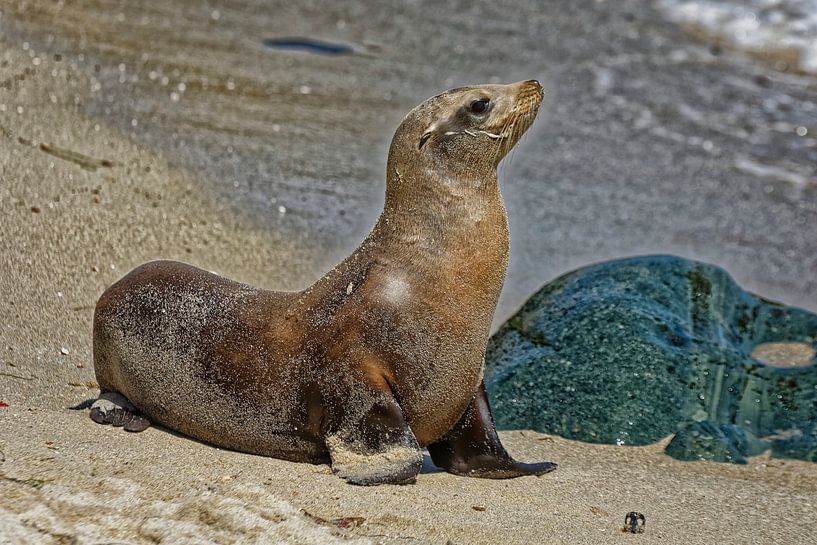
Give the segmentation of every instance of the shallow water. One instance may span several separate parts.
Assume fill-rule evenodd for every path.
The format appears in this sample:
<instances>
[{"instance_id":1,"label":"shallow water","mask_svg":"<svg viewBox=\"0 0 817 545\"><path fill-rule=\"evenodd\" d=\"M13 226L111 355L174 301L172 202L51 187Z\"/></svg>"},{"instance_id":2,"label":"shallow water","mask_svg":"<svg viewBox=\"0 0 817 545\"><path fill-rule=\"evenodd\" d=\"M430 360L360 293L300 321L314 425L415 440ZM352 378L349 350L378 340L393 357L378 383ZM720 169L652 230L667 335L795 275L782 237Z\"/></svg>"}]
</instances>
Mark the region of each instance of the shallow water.
<instances>
[{"instance_id":1,"label":"shallow water","mask_svg":"<svg viewBox=\"0 0 817 545\"><path fill-rule=\"evenodd\" d=\"M353 47L347 44L330 42L308 38L294 37L288 37L286 38L267 38L262 41L263 45L272 49L292 50L296 50L319 54L334 55L338 55L351 54L355 51Z\"/></svg>"},{"instance_id":2,"label":"shallow water","mask_svg":"<svg viewBox=\"0 0 817 545\"><path fill-rule=\"evenodd\" d=\"M817 0L712 0L698 1L676 0L659 0L658 5L670 20L693 26L716 40L723 41L733 47L756 54L766 54L779 57L778 63L792 62L794 68L817 74Z\"/></svg>"},{"instance_id":3,"label":"shallow water","mask_svg":"<svg viewBox=\"0 0 817 545\"><path fill-rule=\"evenodd\" d=\"M395 11L380 11L365 1L339 7L307 3L274 5L266 3L131 2L112 9L106 1L86 0L69 3L18 2L1 6L0 32L42 65L34 68L60 71L60 62L86 72L92 85L74 90L77 103L99 123L115 129L197 175L201 191L212 193L229 214L291 240L311 256L311 266L294 272L306 286L352 250L369 230L382 206L386 154L393 131L407 111L427 97L455 85L540 78L547 91L539 119L499 171L511 223L511 261L495 324L499 324L542 284L568 270L600 260L645 253L672 253L721 265L750 290L784 302L817 309L817 125L817 80L729 50L720 50L668 19L666 6L643 1L522 3L513 11L482 0L456 9L428 2L405 3ZM294 36L364 48L366 55L321 55L263 47L264 38ZM2 125L13 128L16 104L12 95L3 95ZM282 287L273 273L265 287ZM70 150L70 137L52 143Z\"/></svg>"}]
</instances>

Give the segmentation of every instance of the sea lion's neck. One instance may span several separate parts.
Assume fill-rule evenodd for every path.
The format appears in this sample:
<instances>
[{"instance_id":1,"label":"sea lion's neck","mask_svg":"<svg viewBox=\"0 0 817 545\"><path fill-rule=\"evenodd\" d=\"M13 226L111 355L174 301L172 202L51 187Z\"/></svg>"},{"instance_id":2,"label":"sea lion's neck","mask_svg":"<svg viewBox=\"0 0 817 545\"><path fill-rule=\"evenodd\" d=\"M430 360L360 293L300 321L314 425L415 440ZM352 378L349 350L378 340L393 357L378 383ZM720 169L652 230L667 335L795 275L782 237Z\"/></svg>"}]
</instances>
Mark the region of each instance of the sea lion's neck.
<instances>
[{"instance_id":1,"label":"sea lion's neck","mask_svg":"<svg viewBox=\"0 0 817 545\"><path fill-rule=\"evenodd\" d=\"M398 167L389 169L384 209L369 238L381 248L400 246L405 250L407 244L433 256L452 253L461 254L470 247L481 245L501 254L507 254L508 245L506 212L498 185L495 169L488 173L462 172L438 172L432 169L401 171Z\"/></svg>"},{"instance_id":2,"label":"sea lion's neck","mask_svg":"<svg viewBox=\"0 0 817 545\"><path fill-rule=\"evenodd\" d=\"M494 171L487 177L483 172L480 177L441 177L426 171L390 169L384 209L369 235L347 259L305 292L319 295L332 290L348 291L363 282L375 267L379 278L397 278L414 286L423 286L435 292L460 293L458 300L470 313L477 312L485 318L485 335L503 283L509 248L507 216ZM464 286L471 286L470 290L463 291Z\"/></svg>"}]
</instances>

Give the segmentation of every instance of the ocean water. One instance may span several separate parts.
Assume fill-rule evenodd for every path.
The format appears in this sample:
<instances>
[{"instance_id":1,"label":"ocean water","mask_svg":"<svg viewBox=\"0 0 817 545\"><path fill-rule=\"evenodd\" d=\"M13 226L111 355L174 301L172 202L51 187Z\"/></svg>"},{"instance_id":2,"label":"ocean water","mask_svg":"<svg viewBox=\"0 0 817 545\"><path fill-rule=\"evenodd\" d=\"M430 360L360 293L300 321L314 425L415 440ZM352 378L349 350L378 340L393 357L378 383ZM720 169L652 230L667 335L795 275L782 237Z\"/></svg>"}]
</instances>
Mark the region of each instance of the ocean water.
<instances>
[{"instance_id":1,"label":"ocean water","mask_svg":"<svg viewBox=\"0 0 817 545\"><path fill-rule=\"evenodd\" d=\"M719 48L741 9L752 6L763 36L776 26L764 22L779 17L788 41L806 42L810 2L707 1L655 0L647 11L644 0L521 2L511 11L486 0L454 6L428 0L401 3L399 10L376 10L370 0L336 6L312 0L294 3L196 1L117 3L116 9L99 9L100 2L0 2L0 58L7 43L32 59L32 67L49 74L75 64L91 84L73 92L84 113L193 173L199 190L211 192L230 218L237 218L292 242L308 258L306 268L291 273L305 286L347 255L368 232L382 207L385 162L391 137L404 114L426 97L457 85L539 78L548 90L538 120L499 171L512 233L511 259L495 325L512 315L535 290L562 273L600 260L666 252L715 264L727 269L743 287L769 298L817 310L817 160L817 81L813 75L774 67L779 59L791 66L794 55L772 56L772 63ZM14 95L0 88L0 124L12 131L21 115ZM46 137L59 148L74 149L70 130ZM352 47L354 54L323 55L326 44ZM311 44L307 50L270 47L294 41ZM283 288L277 275L271 273L266 287ZM726 17L715 25L718 7ZM695 30L711 22L714 31Z\"/></svg>"},{"instance_id":2,"label":"ocean water","mask_svg":"<svg viewBox=\"0 0 817 545\"><path fill-rule=\"evenodd\" d=\"M817 0L710 0L698 1L676 0L659 0L658 7L671 21L689 26L706 35L731 47L752 53L780 57L780 62L795 64L789 68L817 74Z\"/></svg>"}]
</instances>

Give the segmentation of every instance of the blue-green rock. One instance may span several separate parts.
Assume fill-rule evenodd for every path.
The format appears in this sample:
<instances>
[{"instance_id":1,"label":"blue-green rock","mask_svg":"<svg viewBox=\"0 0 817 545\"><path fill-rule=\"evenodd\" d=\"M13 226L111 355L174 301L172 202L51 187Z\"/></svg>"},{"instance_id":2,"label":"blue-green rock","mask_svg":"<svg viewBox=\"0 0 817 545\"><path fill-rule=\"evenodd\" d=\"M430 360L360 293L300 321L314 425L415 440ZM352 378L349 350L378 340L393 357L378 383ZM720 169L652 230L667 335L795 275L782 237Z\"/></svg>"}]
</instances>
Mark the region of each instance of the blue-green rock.
<instances>
[{"instance_id":1,"label":"blue-green rock","mask_svg":"<svg viewBox=\"0 0 817 545\"><path fill-rule=\"evenodd\" d=\"M775 440L772 449L772 453L775 457L784 458L792 458L817 462L817 422L813 422L809 425L807 425L800 429L785 434Z\"/></svg>"},{"instance_id":2,"label":"blue-green rock","mask_svg":"<svg viewBox=\"0 0 817 545\"><path fill-rule=\"evenodd\" d=\"M606 262L569 273L543 287L490 339L486 357L486 383L497 424L500 428L531 429L589 442L641 445L678 433L666 451L680 459L706 459L738 462L771 444L775 455L814 460L817 452L817 362L789 369L765 365L749 356L757 345L772 342L798 342L817 347L817 315L764 300L741 289L724 270L713 266L670 256L649 256Z\"/></svg>"},{"instance_id":3,"label":"blue-green rock","mask_svg":"<svg viewBox=\"0 0 817 545\"><path fill-rule=\"evenodd\" d=\"M693 422L679 430L666 448L666 453L676 458L684 460L703 460L738 463L746 463L745 457L760 454L769 447L769 443L759 439L739 426L708 421Z\"/></svg>"}]
</instances>

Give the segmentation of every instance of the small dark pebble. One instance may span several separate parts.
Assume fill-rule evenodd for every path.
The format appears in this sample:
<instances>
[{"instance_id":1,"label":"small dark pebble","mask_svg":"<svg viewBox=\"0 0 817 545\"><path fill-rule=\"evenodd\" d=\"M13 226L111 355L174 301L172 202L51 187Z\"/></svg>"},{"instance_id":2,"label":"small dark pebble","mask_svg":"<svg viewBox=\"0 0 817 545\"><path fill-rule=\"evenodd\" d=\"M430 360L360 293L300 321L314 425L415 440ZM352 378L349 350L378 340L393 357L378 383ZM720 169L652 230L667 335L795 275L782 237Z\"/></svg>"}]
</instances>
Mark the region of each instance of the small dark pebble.
<instances>
[{"instance_id":1,"label":"small dark pebble","mask_svg":"<svg viewBox=\"0 0 817 545\"><path fill-rule=\"evenodd\" d=\"M624 527L622 528L622 532L635 534L639 533L643 533L645 530L646 519L644 515L634 511L629 513L625 516Z\"/></svg>"},{"instance_id":2,"label":"small dark pebble","mask_svg":"<svg viewBox=\"0 0 817 545\"><path fill-rule=\"evenodd\" d=\"M36 213L40 213L41 211L41 209L40 208L36 206L32 206L31 208L31 212Z\"/></svg>"},{"instance_id":3,"label":"small dark pebble","mask_svg":"<svg viewBox=\"0 0 817 545\"><path fill-rule=\"evenodd\" d=\"M714 45L709 48L710 53L714 56L719 56L723 51L722 47L721 47L717 45Z\"/></svg>"}]
</instances>

